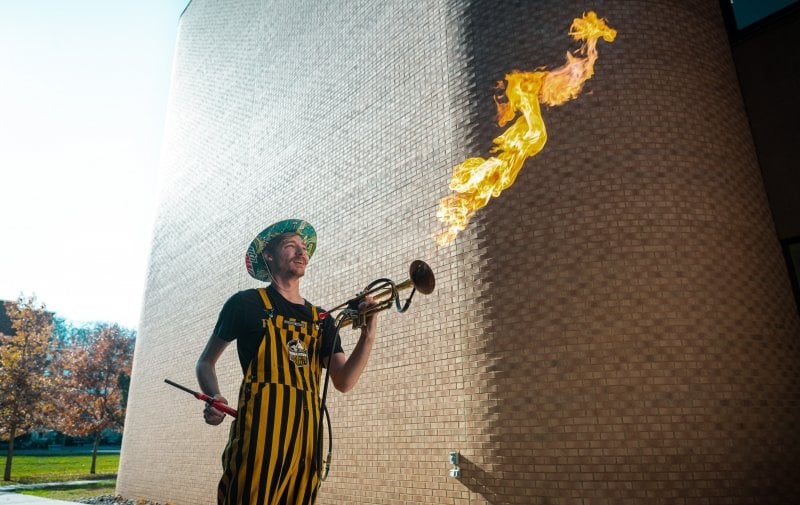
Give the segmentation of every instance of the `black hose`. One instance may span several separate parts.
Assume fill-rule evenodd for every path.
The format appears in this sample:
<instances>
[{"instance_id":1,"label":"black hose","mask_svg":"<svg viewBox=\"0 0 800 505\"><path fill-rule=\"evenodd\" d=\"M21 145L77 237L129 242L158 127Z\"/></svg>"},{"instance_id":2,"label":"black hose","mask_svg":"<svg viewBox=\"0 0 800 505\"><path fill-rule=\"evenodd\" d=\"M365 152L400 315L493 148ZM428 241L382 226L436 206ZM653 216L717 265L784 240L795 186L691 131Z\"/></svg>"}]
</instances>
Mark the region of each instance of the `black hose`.
<instances>
[{"instance_id":1,"label":"black hose","mask_svg":"<svg viewBox=\"0 0 800 505\"><path fill-rule=\"evenodd\" d=\"M331 362L340 338L339 331L344 319L340 317L336 318L340 320L336 323L336 331L331 351L323 385L323 392L321 400L321 410L325 415L328 428L329 441L328 446L328 453L325 459L324 470L322 464L322 453L323 447L322 443L323 437L323 429L322 418L320 422L317 435L317 446L316 465L321 481L325 481L329 472L332 452L332 428L329 413L326 404Z\"/></svg>"}]
</instances>

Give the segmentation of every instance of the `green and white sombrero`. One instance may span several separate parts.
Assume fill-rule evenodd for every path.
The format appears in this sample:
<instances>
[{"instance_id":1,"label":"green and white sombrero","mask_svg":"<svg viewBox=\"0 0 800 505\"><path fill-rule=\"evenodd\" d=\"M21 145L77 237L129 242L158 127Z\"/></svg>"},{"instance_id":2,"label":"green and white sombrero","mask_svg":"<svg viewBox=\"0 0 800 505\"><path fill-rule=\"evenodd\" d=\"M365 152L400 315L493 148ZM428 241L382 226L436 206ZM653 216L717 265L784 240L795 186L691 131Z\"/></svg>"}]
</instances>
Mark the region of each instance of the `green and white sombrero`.
<instances>
[{"instance_id":1,"label":"green and white sombrero","mask_svg":"<svg viewBox=\"0 0 800 505\"><path fill-rule=\"evenodd\" d=\"M308 222L298 219L289 219L274 223L265 229L256 236L251 243L246 252L245 259L246 268L249 275L259 280L270 283L272 279L262 254L266 246L271 239L281 234L290 232L298 234L306 246L308 257L312 256L316 248L317 238L315 230Z\"/></svg>"}]
</instances>

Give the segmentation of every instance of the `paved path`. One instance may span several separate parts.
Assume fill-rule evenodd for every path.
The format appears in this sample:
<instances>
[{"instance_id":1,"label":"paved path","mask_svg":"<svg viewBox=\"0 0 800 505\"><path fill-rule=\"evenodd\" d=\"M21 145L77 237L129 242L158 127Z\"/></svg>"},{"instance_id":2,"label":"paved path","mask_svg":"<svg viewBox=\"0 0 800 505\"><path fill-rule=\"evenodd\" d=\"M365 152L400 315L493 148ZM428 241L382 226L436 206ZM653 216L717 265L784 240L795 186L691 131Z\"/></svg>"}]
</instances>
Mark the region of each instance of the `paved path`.
<instances>
[{"instance_id":1,"label":"paved path","mask_svg":"<svg viewBox=\"0 0 800 505\"><path fill-rule=\"evenodd\" d=\"M0 505L59 505L70 504L74 505L77 502L70 502L50 499L19 493L15 491L26 489L40 489L49 487L64 486L65 484L74 485L84 485L92 483L102 482L113 483L113 479L109 480L94 480L62 482L33 484L20 484L0 486Z\"/></svg>"},{"instance_id":2,"label":"paved path","mask_svg":"<svg viewBox=\"0 0 800 505\"><path fill-rule=\"evenodd\" d=\"M6 492L0 491L0 505L73 505L77 502L69 502L57 500L53 500L34 496L11 492Z\"/></svg>"}]
</instances>

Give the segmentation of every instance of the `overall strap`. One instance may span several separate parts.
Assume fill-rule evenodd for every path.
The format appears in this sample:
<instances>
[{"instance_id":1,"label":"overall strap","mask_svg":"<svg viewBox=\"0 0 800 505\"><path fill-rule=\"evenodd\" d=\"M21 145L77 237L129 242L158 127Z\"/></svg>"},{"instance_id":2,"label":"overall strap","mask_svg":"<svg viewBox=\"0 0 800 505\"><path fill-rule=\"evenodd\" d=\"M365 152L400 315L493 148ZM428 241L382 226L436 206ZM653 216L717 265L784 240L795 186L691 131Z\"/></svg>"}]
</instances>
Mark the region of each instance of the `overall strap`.
<instances>
[{"instance_id":1,"label":"overall strap","mask_svg":"<svg viewBox=\"0 0 800 505\"><path fill-rule=\"evenodd\" d=\"M268 318L271 324L273 308L270 300L266 292L265 288L258 288L257 291L261 297L268 314ZM255 371L253 367L257 365L258 357L259 359L258 353L256 353L249 364L245 373L245 383L249 380L253 380L255 376ZM265 338L269 330L265 330L265 334L263 338Z\"/></svg>"},{"instance_id":2,"label":"overall strap","mask_svg":"<svg viewBox=\"0 0 800 505\"><path fill-rule=\"evenodd\" d=\"M263 302L265 306L268 311L271 311L273 307L272 306L271 302L267 294L266 293L266 289L264 288L258 288L257 290L262 299Z\"/></svg>"}]
</instances>

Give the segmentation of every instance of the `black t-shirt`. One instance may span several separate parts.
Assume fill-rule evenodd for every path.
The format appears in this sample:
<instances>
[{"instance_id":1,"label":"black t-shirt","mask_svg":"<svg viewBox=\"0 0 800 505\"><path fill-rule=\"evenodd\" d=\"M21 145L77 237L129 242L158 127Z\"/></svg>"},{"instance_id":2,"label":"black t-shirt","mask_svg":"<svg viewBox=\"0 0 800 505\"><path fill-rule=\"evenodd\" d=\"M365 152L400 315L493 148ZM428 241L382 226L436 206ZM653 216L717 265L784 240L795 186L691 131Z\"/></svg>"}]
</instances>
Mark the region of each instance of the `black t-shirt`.
<instances>
[{"instance_id":1,"label":"black t-shirt","mask_svg":"<svg viewBox=\"0 0 800 505\"><path fill-rule=\"evenodd\" d=\"M255 288L238 292L229 298L224 305L219 315L218 320L213 331L213 335L229 342L237 339L237 348L242 371L246 374L247 367L257 354L259 345L266 331L263 326L262 319L268 317L266 308L261 297ZM286 318L293 318L300 321L313 321L310 303L296 304L288 301L270 284L266 290L274 311L281 314ZM336 328L332 317L327 317L322 322L322 343L321 358L329 357L336 332ZM334 352L344 352L339 341ZM317 313L321 312L321 308L317 307Z\"/></svg>"}]
</instances>

